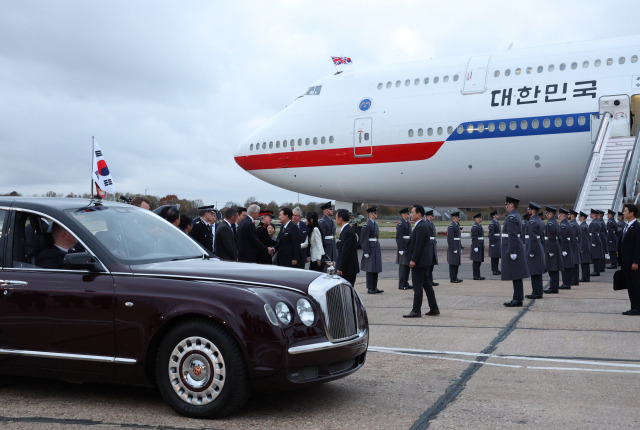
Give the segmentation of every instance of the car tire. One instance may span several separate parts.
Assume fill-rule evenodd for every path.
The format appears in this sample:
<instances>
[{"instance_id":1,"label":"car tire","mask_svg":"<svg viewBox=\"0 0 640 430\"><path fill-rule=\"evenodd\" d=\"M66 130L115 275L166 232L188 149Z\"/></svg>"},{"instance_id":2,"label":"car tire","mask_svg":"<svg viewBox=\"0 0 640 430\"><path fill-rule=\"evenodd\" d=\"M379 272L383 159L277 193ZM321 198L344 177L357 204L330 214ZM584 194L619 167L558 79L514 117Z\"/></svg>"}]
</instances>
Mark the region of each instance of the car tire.
<instances>
[{"instance_id":1,"label":"car tire","mask_svg":"<svg viewBox=\"0 0 640 430\"><path fill-rule=\"evenodd\" d=\"M242 407L248 400L251 392L247 368L243 354L235 339L225 330L214 322L206 320L193 320L181 324L172 329L162 341L159 348L156 363L156 380L159 391L167 403L179 414L194 418L207 418L220 417L233 413Z\"/></svg>"}]
</instances>

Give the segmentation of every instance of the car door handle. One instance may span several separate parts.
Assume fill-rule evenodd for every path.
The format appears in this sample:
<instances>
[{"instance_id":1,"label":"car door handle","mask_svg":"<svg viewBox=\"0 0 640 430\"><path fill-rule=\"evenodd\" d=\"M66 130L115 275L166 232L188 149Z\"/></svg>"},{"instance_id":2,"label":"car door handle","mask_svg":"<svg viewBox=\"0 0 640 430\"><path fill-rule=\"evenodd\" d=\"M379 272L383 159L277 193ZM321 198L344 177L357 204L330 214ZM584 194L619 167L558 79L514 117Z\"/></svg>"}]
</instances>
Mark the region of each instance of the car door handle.
<instances>
[{"instance_id":1,"label":"car door handle","mask_svg":"<svg viewBox=\"0 0 640 430\"><path fill-rule=\"evenodd\" d=\"M0 280L0 286L27 286L28 284L29 283L25 281L11 280Z\"/></svg>"}]
</instances>

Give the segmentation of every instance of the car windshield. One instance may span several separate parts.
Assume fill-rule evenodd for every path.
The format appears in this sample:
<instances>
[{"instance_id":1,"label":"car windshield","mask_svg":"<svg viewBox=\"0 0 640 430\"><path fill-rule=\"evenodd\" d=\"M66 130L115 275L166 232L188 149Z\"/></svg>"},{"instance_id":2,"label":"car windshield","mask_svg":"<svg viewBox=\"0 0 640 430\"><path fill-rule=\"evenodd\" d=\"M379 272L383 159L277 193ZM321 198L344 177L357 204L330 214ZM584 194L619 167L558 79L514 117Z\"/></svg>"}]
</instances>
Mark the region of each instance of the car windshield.
<instances>
[{"instance_id":1,"label":"car windshield","mask_svg":"<svg viewBox=\"0 0 640 430\"><path fill-rule=\"evenodd\" d=\"M94 206L75 210L66 211L99 242L116 258L126 264L139 264L180 259L197 258L208 254L205 250L183 232L176 227L152 212L135 207L109 206Z\"/></svg>"}]
</instances>

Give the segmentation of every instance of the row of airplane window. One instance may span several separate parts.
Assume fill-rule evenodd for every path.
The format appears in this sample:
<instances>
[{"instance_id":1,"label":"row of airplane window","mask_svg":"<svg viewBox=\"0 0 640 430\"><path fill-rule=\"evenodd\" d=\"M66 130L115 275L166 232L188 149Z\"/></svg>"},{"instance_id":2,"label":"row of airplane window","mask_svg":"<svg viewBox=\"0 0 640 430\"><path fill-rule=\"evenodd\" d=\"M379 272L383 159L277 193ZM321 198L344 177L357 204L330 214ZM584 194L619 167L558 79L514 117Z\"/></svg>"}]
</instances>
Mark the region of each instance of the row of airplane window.
<instances>
[{"instance_id":1,"label":"row of airplane window","mask_svg":"<svg viewBox=\"0 0 640 430\"><path fill-rule=\"evenodd\" d=\"M429 77L424 78L424 84L426 85L430 83L437 84L441 81L439 76L435 76L431 81ZM444 75L442 78L442 83L447 83L450 79L449 75ZM416 78L413 82L416 87L421 83L421 78ZM411 85L411 79L406 79L404 82L404 86L407 87ZM402 86L402 81L398 79L395 83L395 87L397 88ZM452 78L453 82L459 81L459 75L455 74ZM387 89L391 88L394 84L389 80L386 84ZM377 87L379 91L384 88L385 84L379 83Z\"/></svg>"},{"instance_id":2,"label":"row of airplane window","mask_svg":"<svg viewBox=\"0 0 640 430\"><path fill-rule=\"evenodd\" d=\"M472 124L467 125L466 130L468 134L475 132L481 133L485 131L492 132L496 131L496 124L492 122L485 126L484 123ZM525 131L530 125L532 129L538 129L540 126L540 122L537 118L530 121L526 120L520 120L520 128ZM504 131L508 128L513 131L519 127L517 121L510 121L508 126L506 122L500 122L497 127L500 131ZM424 130L420 128L415 131L412 129L408 129L408 137L420 136L424 136ZM575 125L575 118L571 116L567 116L564 122L569 127ZM563 125L563 119L557 116L553 121L555 127L558 128ZM551 118L546 118L542 120L542 127L547 128L551 127ZM586 121L586 116L578 116L577 123L581 126L585 125ZM465 133L465 126L459 125L456 130L459 135ZM434 128L427 128L426 134L431 137L434 133ZM438 127L436 131L438 135L443 135L443 127ZM453 134L453 129L450 125L447 129L448 134Z\"/></svg>"},{"instance_id":3,"label":"row of airplane window","mask_svg":"<svg viewBox=\"0 0 640 430\"><path fill-rule=\"evenodd\" d=\"M312 144L317 145L318 143L323 144L329 143L330 144L334 143L334 136L329 136L328 138L324 137L318 138L318 137L302 139L301 138L297 139L286 140L273 142L274 141L252 144L250 146L250 151L257 151L261 149L270 149L284 147L282 148L287 148L288 146L293 147L297 144L297 146L302 146L303 142L307 147Z\"/></svg>"},{"instance_id":4,"label":"row of airplane window","mask_svg":"<svg viewBox=\"0 0 640 430\"><path fill-rule=\"evenodd\" d=\"M442 83L447 83L450 79L449 75L444 75L441 80L439 76L433 77L431 81L429 77L423 79L417 78L413 80L413 85L418 86L422 82L426 85L430 83L437 84L442 80ZM390 89L395 85L396 88L402 87L403 83L400 79L394 82L388 80L385 84L381 82L376 86L378 90L385 88ZM553 72L557 68L553 63L547 66L547 72ZM631 63L638 63L638 55L633 55L629 58ZM588 60L582 61L582 68L588 68L592 65ZM608 58L605 62L607 66L612 66L615 62L613 58ZM600 67L602 63L601 59L596 59L593 63L593 67ZM626 63L626 57L623 56L618 58L618 64L622 65ZM578 68L578 62L572 62L569 66L572 71ZM567 63L561 63L558 68L561 72L567 69ZM521 75L523 71L522 68L516 68L513 72L516 76ZM533 67L528 67L523 70L527 74L533 74ZM505 76L509 76L513 73L511 69L505 69L503 73ZM544 66L541 65L536 68L537 73L544 73ZM407 79L403 82L405 87L411 86L411 79ZM459 80L459 74L454 74L451 81L455 82ZM501 70L494 70L494 76L498 78L501 74Z\"/></svg>"},{"instance_id":5,"label":"row of airplane window","mask_svg":"<svg viewBox=\"0 0 640 430\"><path fill-rule=\"evenodd\" d=\"M582 68L589 68L592 64L587 60L582 61ZM547 66L547 72L552 72L557 68L553 63ZM630 57L630 63L638 63L638 57L636 54ZM593 63L593 67L600 67L602 63L601 59L596 59ZM626 57L623 56L618 58L618 64L622 65L626 63ZM612 66L615 62L613 58L609 58L605 61L607 66ZM558 67L559 71L564 71L568 68L566 63L562 63ZM572 71L578 68L578 62L572 62L569 66ZM516 68L513 72L514 75L522 75L523 70L520 68ZM539 65L536 69L536 73L544 73L544 66ZM527 67L524 71L527 74L533 74L533 67ZM510 76L512 73L511 69L504 69L504 76ZM499 70L494 70L494 77L500 77L501 71Z\"/></svg>"}]
</instances>

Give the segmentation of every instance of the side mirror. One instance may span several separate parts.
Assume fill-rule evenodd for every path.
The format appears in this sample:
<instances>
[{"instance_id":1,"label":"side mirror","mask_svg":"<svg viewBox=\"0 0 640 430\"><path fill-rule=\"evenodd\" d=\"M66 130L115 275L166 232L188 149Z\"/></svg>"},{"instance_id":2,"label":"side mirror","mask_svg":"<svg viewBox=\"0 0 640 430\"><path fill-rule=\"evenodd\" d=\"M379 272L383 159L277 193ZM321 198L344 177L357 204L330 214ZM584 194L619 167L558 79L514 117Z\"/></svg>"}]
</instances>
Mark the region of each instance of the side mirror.
<instances>
[{"instance_id":1,"label":"side mirror","mask_svg":"<svg viewBox=\"0 0 640 430\"><path fill-rule=\"evenodd\" d=\"M75 253L69 253L64 257L63 264L63 269L80 270L87 270L97 272L102 271L102 267L98 264L96 260L90 253L86 252L79 252Z\"/></svg>"}]
</instances>

